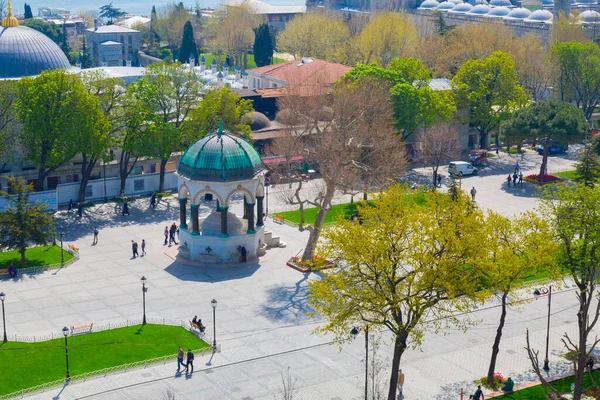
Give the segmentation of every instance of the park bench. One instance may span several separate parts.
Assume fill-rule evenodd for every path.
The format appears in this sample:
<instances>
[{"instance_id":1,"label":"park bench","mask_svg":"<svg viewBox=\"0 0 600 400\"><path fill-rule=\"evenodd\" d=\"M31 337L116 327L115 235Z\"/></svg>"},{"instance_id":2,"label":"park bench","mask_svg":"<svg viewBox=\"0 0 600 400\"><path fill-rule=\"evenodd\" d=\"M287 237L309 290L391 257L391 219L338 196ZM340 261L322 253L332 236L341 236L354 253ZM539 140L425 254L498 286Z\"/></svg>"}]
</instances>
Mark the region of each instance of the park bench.
<instances>
[{"instance_id":1,"label":"park bench","mask_svg":"<svg viewBox=\"0 0 600 400\"><path fill-rule=\"evenodd\" d=\"M68 244L68 248L72 250L73 252L78 253L79 253L79 249L75 246L71 244Z\"/></svg>"},{"instance_id":2,"label":"park bench","mask_svg":"<svg viewBox=\"0 0 600 400\"><path fill-rule=\"evenodd\" d=\"M285 217L281 215L274 215L273 217L273 221L279 223L279 224L283 224L285 220Z\"/></svg>"},{"instance_id":3,"label":"park bench","mask_svg":"<svg viewBox=\"0 0 600 400\"><path fill-rule=\"evenodd\" d=\"M189 321L192 328L195 329L202 334L203 334L205 330L205 327L203 327L204 329L201 329L197 324L190 320L191 321Z\"/></svg>"},{"instance_id":4,"label":"park bench","mask_svg":"<svg viewBox=\"0 0 600 400\"><path fill-rule=\"evenodd\" d=\"M71 326L71 333L72 337L74 335L86 333L90 333L92 332L93 322L89 324L77 325Z\"/></svg>"},{"instance_id":5,"label":"park bench","mask_svg":"<svg viewBox=\"0 0 600 400\"><path fill-rule=\"evenodd\" d=\"M9 269L0 269L0 276L9 275L8 270Z\"/></svg>"}]
</instances>

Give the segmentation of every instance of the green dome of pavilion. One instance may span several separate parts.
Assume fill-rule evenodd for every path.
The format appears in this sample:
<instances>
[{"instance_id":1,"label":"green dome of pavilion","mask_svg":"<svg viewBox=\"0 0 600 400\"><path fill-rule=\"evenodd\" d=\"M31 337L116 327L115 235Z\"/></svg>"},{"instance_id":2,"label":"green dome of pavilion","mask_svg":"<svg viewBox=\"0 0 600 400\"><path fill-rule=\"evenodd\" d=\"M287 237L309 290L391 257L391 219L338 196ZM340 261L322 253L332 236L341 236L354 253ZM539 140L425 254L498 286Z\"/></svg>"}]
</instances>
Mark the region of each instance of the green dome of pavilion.
<instances>
[{"instance_id":1,"label":"green dome of pavilion","mask_svg":"<svg viewBox=\"0 0 600 400\"><path fill-rule=\"evenodd\" d=\"M178 166L178 174L189 179L197 181L227 182L252 179L257 173L264 169L264 165L258 152L249 142L239 137L223 131L221 123L218 132L205 136L189 146L182 156Z\"/></svg>"}]
</instances>

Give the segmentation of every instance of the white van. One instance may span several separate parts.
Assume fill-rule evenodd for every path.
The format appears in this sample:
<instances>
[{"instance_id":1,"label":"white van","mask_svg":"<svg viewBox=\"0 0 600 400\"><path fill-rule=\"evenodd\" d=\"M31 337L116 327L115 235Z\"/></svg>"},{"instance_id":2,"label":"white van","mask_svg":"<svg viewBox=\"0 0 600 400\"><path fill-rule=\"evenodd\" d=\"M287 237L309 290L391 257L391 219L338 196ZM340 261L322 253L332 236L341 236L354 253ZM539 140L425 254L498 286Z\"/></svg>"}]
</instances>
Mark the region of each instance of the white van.
<instances>
[{"instance_id":1,"label":"white van","mask_svg":"<svg viewBox=\"0 0 600 400\"><path fill-rule=\"evenodd\" d=\"M448 172L451 175L457 176L470 175L475 175L478 173L478 169L467 162L461 161L455 161L449 163Z\"/></svg>"}]
</instances>

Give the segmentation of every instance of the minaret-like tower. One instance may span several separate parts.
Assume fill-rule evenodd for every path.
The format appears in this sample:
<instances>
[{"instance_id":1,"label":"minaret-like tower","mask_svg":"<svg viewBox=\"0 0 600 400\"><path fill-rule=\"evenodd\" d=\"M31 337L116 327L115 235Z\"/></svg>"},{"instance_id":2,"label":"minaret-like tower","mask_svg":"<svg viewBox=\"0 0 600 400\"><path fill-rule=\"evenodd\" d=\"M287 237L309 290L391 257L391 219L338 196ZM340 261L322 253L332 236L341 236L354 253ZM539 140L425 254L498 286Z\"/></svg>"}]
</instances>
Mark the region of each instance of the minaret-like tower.
<instances>
[{"instance_id":1,"label":"minaret-like tower","mask_svg":"<svg viewBox=\"0 0 600 400\"><path fill-rule=\"evenodd\" d=\"M7 6L7 11L8 11L7 15L2 21L2 27L15 27L19 26L19 22L18 21L12 14L12 8L11 1L9 0Z\"/></svg>"}]
</instances>

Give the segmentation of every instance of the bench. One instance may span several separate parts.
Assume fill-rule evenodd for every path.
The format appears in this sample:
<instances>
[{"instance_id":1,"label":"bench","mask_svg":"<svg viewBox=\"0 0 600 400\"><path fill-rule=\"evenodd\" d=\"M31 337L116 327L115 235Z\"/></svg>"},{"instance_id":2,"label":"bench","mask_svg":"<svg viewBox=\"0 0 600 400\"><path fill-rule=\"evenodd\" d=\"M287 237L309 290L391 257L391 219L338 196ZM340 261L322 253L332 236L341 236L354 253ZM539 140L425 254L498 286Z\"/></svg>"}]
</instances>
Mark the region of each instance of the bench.
<instances>
[{"instance_id":1,"label":"bench","mask_svg":"<svg viewBox=\"0 0 600 400\"><path fill-rule=\"evenodd\" d=\"M8 270L9 269L0 269L0 276L7 275L9 275Z\"/></svg>"},{"instance_id":2,"label":"bench","mask_svg":"<svg viewBox=\"0 0 600 400\"><path fill-rule=\"evenodd\" d=\"M190 320L190 326L194 329L195 329L202 334L204 333L205 329L205 327L203 327L203 329L198 326L197 324Z\"/></svg>"},{"instance_id":3,"label":"bench","mask_svg":"<svg viewBox=\"0 0 600 400\"><path fill-rule=\"evenodd\" d=\"M279 223L279 224L283 224L285 220L285 217L281 215L274 215L273 217L273 221Z\"/></svg>"},{"instance_id":4,"label":"bench","mask_svg":"<svg viewBox=\"0 0 600 400\"><path fill-rule=\"evenodd\" d=\"M89 323L91 324L77 325L71 326L71 334L72 336L78 334L87 333L91 333L92 331L93 323Z\"/></svg>"},{"instance_id":5,"label":"bench","mask_svg":"<svg viewBox=\"0 0 600 400\"><path fill-rule=\"evenodd\" d=\"M75 246L71 244L68 244L68 248L75 252L75 253L79 253L79 249Z\"/></svg>"}]
</instances>

